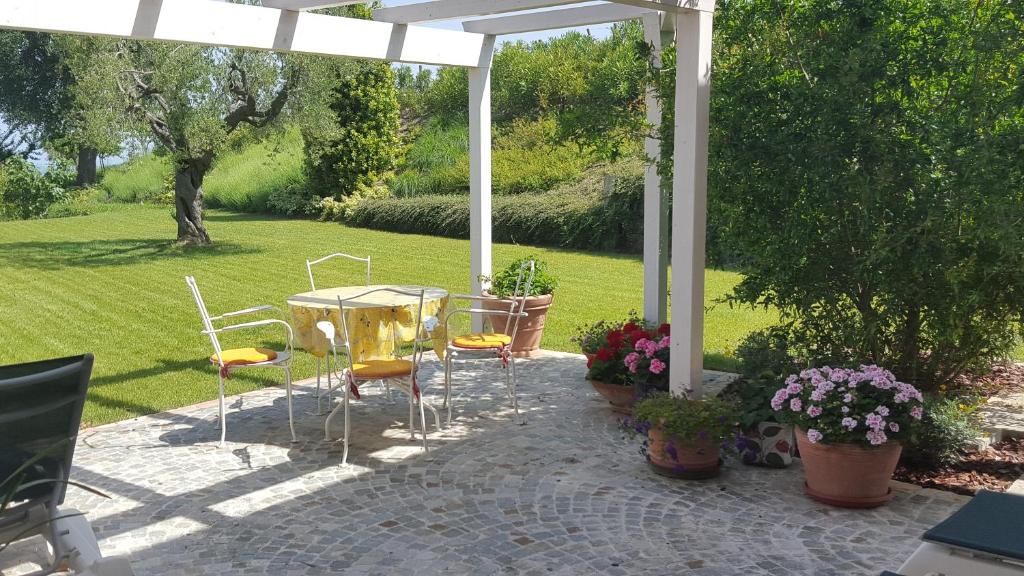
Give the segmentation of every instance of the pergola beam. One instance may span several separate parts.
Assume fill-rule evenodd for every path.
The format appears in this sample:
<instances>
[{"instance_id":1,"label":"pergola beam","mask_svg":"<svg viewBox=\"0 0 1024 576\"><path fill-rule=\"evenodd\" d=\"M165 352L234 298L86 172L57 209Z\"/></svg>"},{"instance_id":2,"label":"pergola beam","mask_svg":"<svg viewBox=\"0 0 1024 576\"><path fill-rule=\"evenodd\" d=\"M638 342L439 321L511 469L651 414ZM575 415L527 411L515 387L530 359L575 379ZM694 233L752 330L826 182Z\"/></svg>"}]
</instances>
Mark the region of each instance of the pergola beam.
<instances>
[{"instance_id":1,"label":"pergola beam","mask_svg":"<svg viewBox=\"0 0 1024 576\"><path fill-rule=\"evenodd\" d=\"M0 28L5 28L223 46L466 67L480 67L484 36L460 31L387 23L208 0L105 0L100 10L95 3L78 0L4 0L0 15Z\"/></svg>"},{"instance_id":2,"label":"pergola beam","mask_svg":"<svg viewBox=\"0 0 1024 576\"><path fill-rule=\"evenodd\" d=\"M579 3L581 0L435 0L431 1L374 10L374 20L401 23L419 23L479 16L487 16L505 13L554 7Z\"/></svg>"},{"instance_id":3,"label":"pergola beam","mask_svg":"<svg viewBox=\"0 0 1024 576\"><path fill-rule=\"evenodd\" d=\"M512 34L599 24L635 19L648 14L657 14L651 10L614 4L603 4L509 16L467 21L462 24L465 31L494 35Z\"/></svg>"},{"instance_id":4,"label":"pergola beam","mask_svg":"<svg viewBox=\"0 0 1024 576\"><path fill-rule=\"evenodd\" d=\"M339 1L321 0L263 0L262 5L264 7L295 11L313 10L318 9L366 3L366 0L343 0Z\"/></svg>"},{"instance_id":5,"label":"pergola beam","mask_svg":"<svg viewBox=\"0 0 1024 576\"><path fill-rule=\"evenodd\" d=\"M702 12L713 13L715 8L715 0L611 0L616 3L625 5L662 11L676 14L697 11Z\"/></svg>"}]
</instances>

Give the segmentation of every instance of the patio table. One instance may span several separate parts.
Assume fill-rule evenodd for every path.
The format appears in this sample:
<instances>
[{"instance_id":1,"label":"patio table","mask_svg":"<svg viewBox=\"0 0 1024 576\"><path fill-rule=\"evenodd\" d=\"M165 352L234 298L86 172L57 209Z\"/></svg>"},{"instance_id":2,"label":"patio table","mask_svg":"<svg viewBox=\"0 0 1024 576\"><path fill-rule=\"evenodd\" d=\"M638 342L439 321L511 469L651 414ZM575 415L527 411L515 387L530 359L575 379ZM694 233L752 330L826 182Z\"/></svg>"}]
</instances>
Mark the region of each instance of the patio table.
<instances>
[{"instance_id":1,"label":"patio table","mask_svg":"<svg viewBox=\"0 0 1024 576\"><path fill-rule=\"evenodd\" d=\"M449 301L448 292L442 288L411 285L362 285L320 289L293 295L286 300L293 319L294 333L299 345L313 355L324 358L331 348L323 333L316 328L317 321L329 318L340 334L344 334L338 301L339 297L345 301L346 317L353 353L358 360L386 359L394 356L395 330L399 330L396 338L401 342L412 342L415 338L417 298L385 291L372 293L356 299L351 298L367 291L382 288L390 288L413 292L424 291L423 318L443 317ZM439 323L430 331L433 347L439 358L443 358L447 342L443 324Z\"/></svg>"}]
</instances>

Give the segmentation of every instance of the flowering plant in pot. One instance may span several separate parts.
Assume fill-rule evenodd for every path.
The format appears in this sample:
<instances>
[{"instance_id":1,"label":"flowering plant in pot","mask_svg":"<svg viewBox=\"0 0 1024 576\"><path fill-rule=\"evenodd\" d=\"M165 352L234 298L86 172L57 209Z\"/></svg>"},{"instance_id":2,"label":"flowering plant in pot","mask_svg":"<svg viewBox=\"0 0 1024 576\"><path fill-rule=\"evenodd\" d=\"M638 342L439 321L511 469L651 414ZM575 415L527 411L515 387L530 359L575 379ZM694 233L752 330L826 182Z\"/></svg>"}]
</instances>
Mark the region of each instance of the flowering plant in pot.
<instances>
[{"instance_id":1,"label":"flowering plant in pot","mask_svg":"<svg viewBox=\"0 0 1024 576\"><path fill-rule=\"evenodd\" d=\"M852 369L823 367L804 370L787 378L784 386L776 391L769 403L780 421L793 423L796 427L797 444L805 470L805 491L816 500L837 506L863 508L880 506L890 499L889 483L902 450L901 439L906 438L923 416L923 396L914 386L897 381L892 372L874 365Z\"/></svg>"},{"instance_id":2,"label":"flowering plant in pot","mask_svg":"<svg viewBox=\"0 0 1024 576\"><path fill-rule=\"evenodd\" d=\"M641 450L656 473L670 476L693 479L711 478L719 473L722 450L729 447L729 439L734 435L736 427L736 409L729 401L714 397L695 399L675 397L660 391L634 405L632 420L626 424L628 429L646 438Z\"/></svg>"},{"instance_id":3,"label":"flowering plant in pot","mask_svg":"<svg viewBox=\"0 0 1024 576\"><path fill-rule=\"evenodd\" d=\"M635 310L631 310L625 320L617 321L600 320L594 323L577 326L570 340L578 346L583 354L587 357L588 363L586 367L590 368L599 350L607 345L607 335L613 331L621 331L628 322L639 326L644 322L639 317Z\"/></svg>"},{"instance_id":4,"label":"flowering plant in pot","mask_svg":"<svg viewBox=\"0 0 1024 576\"><path fill-rule=\"evenodd\" d=\"M638 397L651 391L668 389L668 348L670 327L666 324L656 329L648 327L641 321L626 321L622 327L609 330L606 335L604 345L599 347L592 360L588 360L588 378L597 391L607 399L617 411L628 413Z\"/></svg>"},{"instance_id":5,"label":"flowering plant in pot","mask_svg":"<svg viewBox=\"0 0 1024 576\"><path fill-rule=\"evenodd\" d=\"M516 285L520 278L520 272L524 265L532 260L534 264L534 276L526 297L524 312L528 315L520 319L517 332L511 348L513 354L518 357L529 356L539 350L547 315L553 300L553 294L558 285L558 280L549 273L547 264L535 256L531 255L513 261L505 268L498 272L492 277L482 276L481 281L490 283L490 289L484 293L497 298L508 299L515 296ZM508 316L508 304L484 299L481 303L484 308L503 312L489 316L494 332L503 334L510 334L512 330ZM529 273L528 267L522 278L522 282L526 283Z\"/></svg>"}]
</instances>

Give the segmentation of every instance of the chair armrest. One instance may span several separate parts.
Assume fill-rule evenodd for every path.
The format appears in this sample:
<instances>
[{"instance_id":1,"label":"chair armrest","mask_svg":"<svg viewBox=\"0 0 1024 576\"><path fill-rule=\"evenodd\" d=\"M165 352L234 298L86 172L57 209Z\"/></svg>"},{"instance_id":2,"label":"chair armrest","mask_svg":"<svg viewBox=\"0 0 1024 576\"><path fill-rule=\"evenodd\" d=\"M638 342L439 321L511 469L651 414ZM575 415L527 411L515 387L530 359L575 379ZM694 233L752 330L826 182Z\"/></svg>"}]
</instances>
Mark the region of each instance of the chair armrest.
<instances>
[{"instance_id":1,"label":"chair armrest","mask_svg":"<svg viewBox=\"0 0 1024 576\"><path fill-rule=\"evenodd\" d=\"M293 350L293 342L294 336L292 327L286 321L275 319L265 319L256 321L226 326L209 331L205 330L200 333L205 334L218 333L277 325L283 326L287 335L287 349L290 354Z\"/></svg>"},{"instance_id":2,"label":"chair armrest","mask_svg":"<svg viewBox=\"0 0 1024 576\"><path fill-rule=\"evenodd\" d=\"M279 314L283 314L278 307L271 305L262 305L226 313L210 318L212 320L217 320L240 316L271 310L275 311Z\"/></svg>"},{"instance_id":3,"label":"chair armrest","mask_svg":"<svg viewBox=\"0 0 1024 576\"><path fill-rule=\"evenodd\" d=\"M478 301L485 301L483 300L494 302L510 304L517 304L519 300L504 298L499 298L492 296L457 294L450 294L449 298Z\"/></svg>"}]
</instances>

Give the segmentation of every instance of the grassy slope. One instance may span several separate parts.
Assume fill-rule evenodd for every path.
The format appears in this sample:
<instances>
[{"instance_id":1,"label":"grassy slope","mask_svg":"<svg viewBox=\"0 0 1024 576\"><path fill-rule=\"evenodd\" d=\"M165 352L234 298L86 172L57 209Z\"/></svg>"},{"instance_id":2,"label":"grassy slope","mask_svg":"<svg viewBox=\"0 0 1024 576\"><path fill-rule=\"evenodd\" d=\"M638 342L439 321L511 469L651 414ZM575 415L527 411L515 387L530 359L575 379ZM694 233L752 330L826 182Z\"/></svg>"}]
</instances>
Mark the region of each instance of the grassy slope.
<instances>
[{"instance_id":1,"label":"grassy slope","mask_svg":"<svg viewBox=\"0 0 1024 576\"><path fill-rule=\"evenodd\" d=\"M280 137L245 145L239 150L228 150L220 154L205 181L204 190L207 203L211 206L247 211L265 211L267 198L272 191L284 189L291 184L304 182L302 174L303 152L301 135L297 129L290 129ZM135 159L124 165L103 170L101 185L118 202L136 202L161 194L165 176L172 170L169 158L147 155Z\"/></svg>"},{"instance_id":2,"label":"grassy slope","mask_svg":"<svg viewBox=\"0 0 1024 576\"><path fill-rule=\"evenodd\" d=\"M228 311L259 303L283 304L288 295L305 290L304 258L339 250L373 256L375 281L430 284L464 292L468 284L468 242L349 228L339 225L215 211L209 214L208 225L217 245L204 249L180 249L169 241L175 230L166 206L125 205L96 215L55 220L0 222L0 307L4 312L0 329L0 364L92 351L98 356L85 421L96 424L189 404L216 397L216 376L208 362L209 342L199 334L199 319L182 277L195 274L211 312ZM637 258L496 245L494 261L499 266L518 255L533 252L547 259L562 281L544 341L544 347L573 351L569 336L577 323L618 317L641 305L641 265ZM707 366L727 369L733 363L726 355L747 332L770 323L772 314L717 306L708 313L706 331ZM711 270L707 274L707 304L737 282L736 274ZM264 380L250 372L229 380L229 392L236 393L273 382L273 371ZM312 361L308 355L298 354L296 377L312 375ZM355 277L338 277L338 284L354 283ZM274 332L258 337L273 343Z\"/></svg>"}]
</instances>

